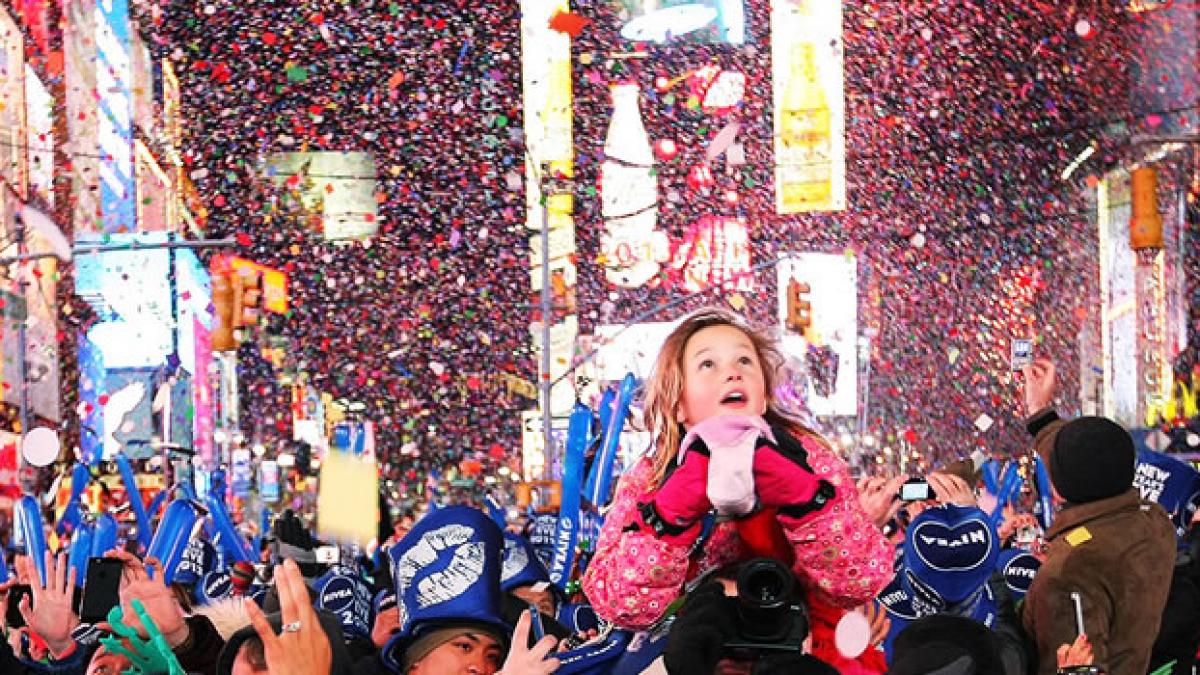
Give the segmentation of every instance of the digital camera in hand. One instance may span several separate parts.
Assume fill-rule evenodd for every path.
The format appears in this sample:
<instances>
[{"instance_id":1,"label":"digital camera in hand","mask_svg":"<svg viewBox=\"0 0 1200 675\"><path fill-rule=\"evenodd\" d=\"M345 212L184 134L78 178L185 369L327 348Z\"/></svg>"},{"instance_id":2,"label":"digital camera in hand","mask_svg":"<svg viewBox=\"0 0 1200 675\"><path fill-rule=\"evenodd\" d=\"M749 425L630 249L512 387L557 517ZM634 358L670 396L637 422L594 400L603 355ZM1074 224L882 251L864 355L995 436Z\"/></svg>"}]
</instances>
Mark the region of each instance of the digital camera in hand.
<instances>
[{"instance_id":1,"label":"digital camera in hand","mask_svg":"<svg viewBox=\"0 0 1200 675\"><path fill-rule=\"evenodd\" d=\"M752 658L766 653L787 652L801 652L809 630L808 610L796 592L796 582L792 573L785 565L771 558L756 558L743 564L737 576L737 633L722 646L727 655L739 658Z\"/></svg>"}]
</instances>

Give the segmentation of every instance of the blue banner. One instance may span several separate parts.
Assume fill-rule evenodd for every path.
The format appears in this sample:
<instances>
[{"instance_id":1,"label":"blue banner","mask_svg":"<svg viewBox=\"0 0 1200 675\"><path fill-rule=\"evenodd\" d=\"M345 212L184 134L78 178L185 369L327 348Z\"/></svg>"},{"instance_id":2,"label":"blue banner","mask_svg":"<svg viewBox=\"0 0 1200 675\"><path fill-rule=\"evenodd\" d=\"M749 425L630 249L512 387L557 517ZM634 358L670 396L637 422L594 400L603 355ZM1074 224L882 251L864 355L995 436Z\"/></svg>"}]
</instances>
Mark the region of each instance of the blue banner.
<instances>
[{"instance_id":1,"label":"blue banner","mask_svg":"<svg viewBox=\"0 0 1200 675\"><path fill-rule=\"evenodd\" d=\"M554 540L554 551L549 571L551 582L564 591L571 574L580 526L581 494L586 450L588 445L593 417L591 409L581 403L576 403L570 416L562 479L560 509Z\"/></svg>"},{"instance_id":2,"label":"blue banner","mask_svg":"<svg viewBox=\"0 0 1200 675\"><path fill-rule=\"evenodd\" d=\"M599 425L595 430L595 436L589 440L589 445L596 442L608 429L616 402L616 388L610 387L605 389L598 409ZM595 490L596 471L592 470L588 474L583 489L583 496L591 495Z\"/></svg>"}]
</instances>

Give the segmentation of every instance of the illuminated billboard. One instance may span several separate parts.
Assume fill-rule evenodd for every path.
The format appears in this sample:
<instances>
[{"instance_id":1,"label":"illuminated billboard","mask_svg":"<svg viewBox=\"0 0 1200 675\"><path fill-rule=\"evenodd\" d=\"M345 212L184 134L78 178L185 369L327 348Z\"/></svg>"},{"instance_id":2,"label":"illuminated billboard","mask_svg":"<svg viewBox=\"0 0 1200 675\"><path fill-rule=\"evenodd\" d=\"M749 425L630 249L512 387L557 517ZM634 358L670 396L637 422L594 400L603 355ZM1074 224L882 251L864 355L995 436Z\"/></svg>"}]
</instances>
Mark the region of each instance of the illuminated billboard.
<instances>
[{"instance_id":1,"label":"illuminated billboard","mask_svg":"<svg viewBox=\"0 0 1200 675\"><path fill-rule=\"evenodd\" d=\"M1131 215L1131 194L1129 173L1121 171L1109 175L1097 185L1097 202L1101 312L1102 358L1104 378L1102 414L1128 427L1141 426L1138 414L1138 389L1136 267L1137 261L1129 242L1129 222Z\"/></svg>"},{"instance_id":2,"label":"illuminated billboard","mask_svg":"<svg viewBox=\"0 0 1200 675\"><path fill-rule=\"evenodd\" d=\"M127 0L104 0L95 4L95 53L97 61L95 94L99 96L96 106L98 129L101 222L100 229L106 233L134 232L136 226L132 115L132 69L130 53L130 24Z\"/></svg>"},{"instance_id":3,"label":"illuminated billboard","mask_svg":"<svg viewBox=\"0 0 1200 675\"><path fill-rule=\"evenodd\" d=\"M377 201L375 197L377 174L373 155L365 152L298 152L273 154L266 159L266 174L283 189L298 191L304 206L321 214L323 235L329 240L360 239L372 236L378 229Z\"/></svg>"},{"instance_id":4,"label":"illuminated billboard","mask_svg":"<svg viewBox=\"0 0 1200 675\"><path fill-rule=\"evenodd\" d=\"M169 281L170 254L165 248L143 250L117 251L83 255L76 257L76 292L97 310L103 320L91 328L88 337L101 348L107 368L135 368L161 365L172 350L172 321ZM131 243L135 241L146 243L166 241L168 233L108 235L107 244ZM83 238L80 242L99 241L94 238Z\"/></svg>"},{"instance_id":5,"label":"illuminated billboard","mask_svg":"<svg viewBox=\"0 0 1200 675\"><path fill-rule=\"evenodd\" d=\"M63 21L72 28L63 32L63 42L66 86L64 119L67 129L69 148L96 149L99 143L95 96L97 91L97 69L95 35L97 18L93 3L86 0L69 0L63 4ZM99 158L94 151L73 153L70 162L71 197L74 233L78 235L100 232L100 199Z\"/></svg>"},{"instance_id":6,"label":"illuminated billboard","mask_svg":"<svg viewBox=\"0 0 1200 675\"><path fill-rule=\"evenodd\" d=\"M747 15L744 0L621 0L612 0L619 10L619 17L623 23L619 33L622 37L633 42L649 42L664 43L670 41L677 41L697 43L724 43L738 45L745 43Z\"/></svg>"},{"instance_id":7,"label":"illuminated billboard","mask_svg":"<svg viewBox=\"0 0 1200 675\"><path fill-rule=\"evenodd\" d=\"M28 140L29 148L27 161L29 186L31 195L38 197L48 206L53 207L55 198L54 183L54 148L55 142L53 114L55 103L51 95L28 63L25 67L25 89L26 117L28 124Z\"/></svg>"},{"instance_id":8,"label":"illuminated billboard","mask_svg":"<svg viewBox=\"0 0 1200 675\"><path fill-rule=\"evenodd\" d=\"M18 25L4 9L0 7L0 103L0 159L0 179L9 184L22 199L26 199L26 163L25 150L27 143L25 118L25 85L24 38Z\"/></svg>"},{"instance_id":9,"label":"illuminated billboard","mask_svg":"<svg viewBox=\"0 0 1200 675\"><path fill-rule=\"evenodd\" d=\"M780 214L803 212L842 210L846 208L845 159L845 115L841 3L817 0L772 3L771 21L772 76L773 80L776 211Z\"/></svg>"},{"instance_id":10,"label":"illuminated billboard","mask_svg":"<svg viewBox=\"0 0 1200 675\"><path fill-rule=\"evenodd\" d=\"M782 386L794 388L788 395L803 400L808 411L817 416L852 416L857 414L858 388L857 317L857 259L851 254L799 253L783 257L777 266L778 308L781 326L787 323L787 288L793 280L808 287L805 298L811 305L810 324L802 336L785 330L780 343L788 359L787 373L781 380Z\"/></svg>"}]
</instances>

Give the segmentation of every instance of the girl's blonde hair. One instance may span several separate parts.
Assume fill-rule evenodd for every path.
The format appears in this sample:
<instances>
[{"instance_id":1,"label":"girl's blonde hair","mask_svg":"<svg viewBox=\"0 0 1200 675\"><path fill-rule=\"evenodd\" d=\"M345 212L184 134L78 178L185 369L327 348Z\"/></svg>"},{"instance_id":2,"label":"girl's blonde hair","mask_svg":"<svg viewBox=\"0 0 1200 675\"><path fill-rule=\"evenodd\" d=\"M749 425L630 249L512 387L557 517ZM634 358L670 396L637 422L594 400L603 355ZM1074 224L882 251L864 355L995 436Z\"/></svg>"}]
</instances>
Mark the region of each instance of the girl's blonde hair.
<instances>
[{"instance_id":1,"label":"girl's blonde hair","mask_svg":"<svg viewBox=\"0 0 1200 675\"><path fill-rule=\"evenodd\" d=\"M655 436L655 444L652 459L656 481L661 482L678 453L680 443L683 439L683 425L677 421L677 413L682 397L684 382L683 356L687 343L699 331L715 326L731 326L741 331L750 340L763 370L766 401L766 411L763 416L768 423L785 427L794 434L811 436L823 445L828 445L817 433L808 428L793 416L781 409L775 395L777 379L785 360L774 341L749 325L736 315L720 308L705 308L690 314L668 335L657 357L651 374L644 387L644 421L646 429Z\"/></svg>"}]
</instances>

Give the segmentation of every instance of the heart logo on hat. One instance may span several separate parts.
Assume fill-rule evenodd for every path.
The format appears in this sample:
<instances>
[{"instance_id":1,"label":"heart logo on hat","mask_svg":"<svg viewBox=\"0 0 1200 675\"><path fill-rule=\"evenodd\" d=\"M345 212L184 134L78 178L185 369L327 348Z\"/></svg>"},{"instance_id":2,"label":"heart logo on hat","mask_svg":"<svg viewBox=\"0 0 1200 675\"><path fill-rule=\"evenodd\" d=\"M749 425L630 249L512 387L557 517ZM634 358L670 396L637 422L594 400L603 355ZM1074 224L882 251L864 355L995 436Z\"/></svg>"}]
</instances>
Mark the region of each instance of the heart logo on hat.
<instances>
[{"instance_id":1,"label":"heart logo on hat","mask_svg":"<svg viewBox=\"0 0 1200 675\"><path fill-rule=\"evenodd\" d=\"M506 537L505 542L505 551L501 574L501 579L502 583L507 582L526 568L529 563L529 556L525 549L513 540Z\"/></svg>"},{"instance_id":2,"label":"heart logo on hat","mask_svg":"<svg viewBox=\"0 0 1200 675\"><path fill-rule=\"evenodd\" d=\"M913 551L929 569L941 572L955 572L975 570L991 555L994 543L989 526L982 518L972 517L956 522L930 519L919 522L910 535Z\"/></svg>"},{"instance_id":3,"label":"heart logo on hat","mask_svg":"<svg viewBox=\"0 0 1200 675\"><path fill-rule=\"evenodd\" d=\"M1037 572L1042 564L1032 553L1024 552L1011 558L1003 567L1003 573L1006 585L1014 592L1023 596L1029 589Z\"/></svg>"}]
</instances>

